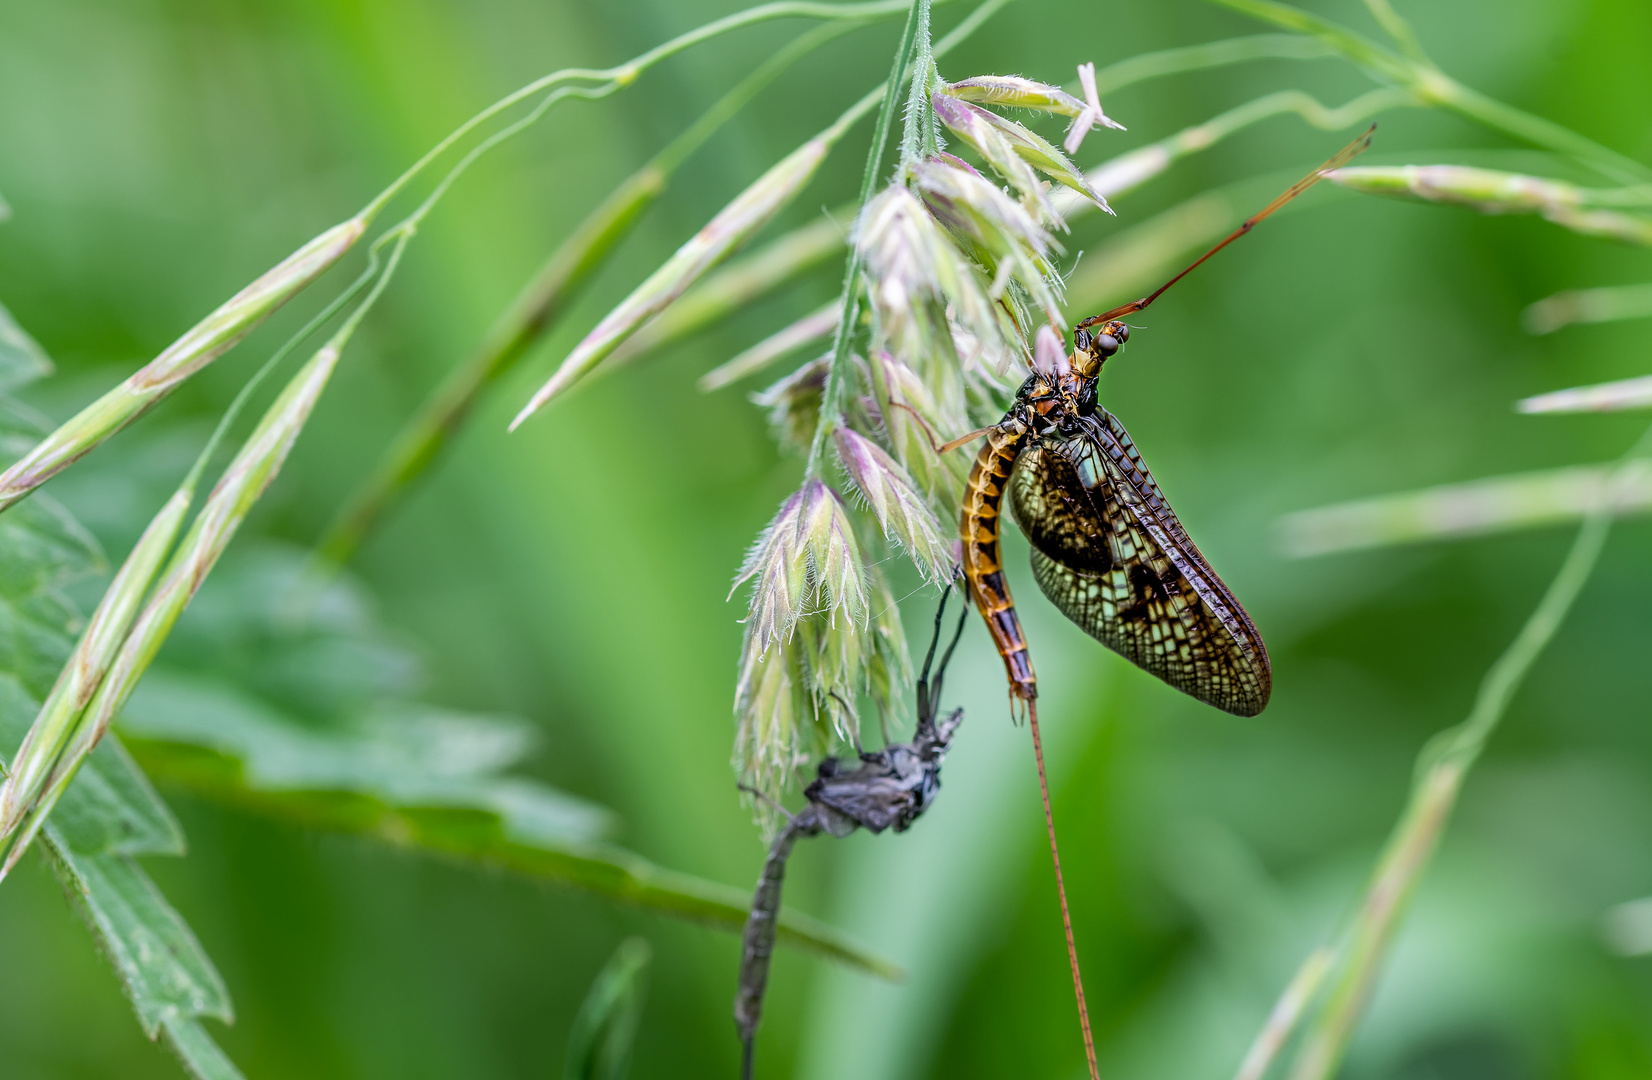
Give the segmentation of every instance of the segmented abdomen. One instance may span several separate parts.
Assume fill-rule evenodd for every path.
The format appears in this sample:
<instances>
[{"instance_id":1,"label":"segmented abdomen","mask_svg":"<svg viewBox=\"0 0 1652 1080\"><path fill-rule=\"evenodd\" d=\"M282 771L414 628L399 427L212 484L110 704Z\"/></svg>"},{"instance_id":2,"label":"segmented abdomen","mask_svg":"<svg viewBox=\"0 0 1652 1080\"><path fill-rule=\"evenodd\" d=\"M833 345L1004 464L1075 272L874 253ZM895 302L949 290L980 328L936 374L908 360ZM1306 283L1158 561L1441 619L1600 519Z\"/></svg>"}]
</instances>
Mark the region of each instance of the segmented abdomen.
<instances>
[{"instance_id":1,"label":"segmented abdomen","mask_svg":"<svg viewBox=\"0 0 1652 1080\"><path fill-rule=\"evenodd\" d=\"M986 445L976 459L964 493L961 527L963 570L972 598L985 620L1006 667L1012 696L1029 702L1036 697L1036 679L999 556L999 523L1002 500L1009 476L1029 434L1025 421L1013 415L988 432Z\"/></svg>"}]
</instances>

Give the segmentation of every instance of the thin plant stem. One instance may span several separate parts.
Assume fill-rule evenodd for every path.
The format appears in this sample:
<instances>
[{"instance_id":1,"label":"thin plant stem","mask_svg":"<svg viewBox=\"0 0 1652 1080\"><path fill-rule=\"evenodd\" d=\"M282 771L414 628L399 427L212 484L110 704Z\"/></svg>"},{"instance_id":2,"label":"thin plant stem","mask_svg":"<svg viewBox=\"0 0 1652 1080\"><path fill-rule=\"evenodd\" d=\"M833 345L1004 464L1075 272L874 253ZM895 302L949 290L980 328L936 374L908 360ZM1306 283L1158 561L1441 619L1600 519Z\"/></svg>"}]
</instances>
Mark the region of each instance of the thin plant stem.
<instances>
[{"instance_id":1,"label":"thin plant stem","mask_svg":"<svg viewBox=\"0 0 1652 1080\"><path fill-rule=\"evenodd\" d=\"M1098 1064L1082 980L1062 872L1037 718L1036 699L1027 702L1029 724L1033 745L1058 894L1088 1069L1091 1080L1099 1080Z\"/></svg>"},{"instance_id":2,"label":"thin plant stem","mask_svg":"<svg viewBox=\"0 0 1652 1080\"><path fill-rule=\"evenodd\" d=\"M1364 0L1366 6L1378 23L1405 55L1418 62L1425 64L1432 64L1411 26L1392 6L1389 0Z\"/></svg>"},{"instance_id":3,"label":"thin plant stem","mask_svg":"<svg viewBox=\"0 0 1652 1080\"><path fill-rule=\"evenodd\" d=\"M235 347L262 322L309 285L354 246L383 208L432 163L486 122L539 93L549 91L527 118L486 139L459 163L425 202L428 207L483 153L537 121L552 105L567 97L602 98L628 85L655 63L720 34L770 19L800 17L834 20L863 20L905 9L901 0L878 0L864 4L770 3L722 18L675 38L619 67L607 69L567 69L546 76L493 103L454 130L372 200L361 213L321 233L208 315L142 368L52 432L0 474L0 512L104 443L166 397L185 381Z\"/></svg>"},{"instance_id":4,"label":"thin plant stem","mask_svg":"<svg viewBox=\"0 0 1652 1080\"><path fill-rule=\"evenodd\" d=\"M1652 445L1651 427L1620 460L1612 478L1584 520L1567 555L1541 599L1514 640L1486 673L1467 719L1432 738L1419 755L1411 796L1380 858L1349 926L1340 934L1327 998L1306 1035L1291 1072L1291 1080L1329 1080L1339 1065L1405 909L1448 824L1463 783L1532 666L1558 630L1594 570L1609 532L1622 491L1642 481L1652 464L1644 459ZM1289 1024L1267 1043L1246 1080L1260 1080L1289 1036ZM1288 999L1302 976L1282 996Z\"/></svg>"},{"instance_id":5,"label":"thin plant stem","mask_svg":"<svg viewBox=\"0 0 1652 1080\"><path fill-rule=\"evenodd\" d=\"M785 18L840 19L868 19L895 12L907 6L900 0L884 0L855 4L839 4L789 1L756 6L711 22L683 34L648 51L619 66L603 69L568 68L551 73L497 100L456 128L381 192L363 209L363 216L373 217L423 171L429 164L489 120L541 92L566 83L583 81L610 85L612 91L629 85L648 69L663 60L727 32L766 21Z\"/></svg>"},{"instance_id":6,"label":"thin plant stem","mask_svg":"<svg viewBox=\"0 0 1652 1080\"><path fill-rule=\"evenodd\" d=\"M834 346L823 396L822 409L809 457L807 472L810 477L819 477L830 432L841 416L846 393L852 341L859 314L858 298L861 268L858 246L851 243L846 260L843 286L841 292L842 310L834 340ZM890 74L882 93L882 102L865 166L857 205L863 209L871 199L881 167L882 157L892 123L899 88L904 74L912 59L920 18L927 27L928 0L911 0L907 21L893 60Z\"/></svg>"},{"instance_id":7,"label":"thin plant stem","mask_svg":"<svg viewBox=\"0 0 1652 1080\"><path fill-rule=\"evenodd\" d=\"M1411 90L1423 104L1443 107L1518 139L1575 158L1622 184L1652 181L1652 169L1556 123L1498 101L1461 84L1426 59L1400 55L1344 27L1296 7L1271 0L1211 0L1269 23L1313 37L1382 81L1390 81Z\"/></svg>"},{"instance_id":8,"label":"thin plant stem","mask_svg":"<svg viewBox=\"0 0 1652 1080\"><path fill-rule=\"evenodd\" d=\"M1305 1009L1311 1004L1334 960L1334 953L1330 948L1320 947L1311 952L1291 980L1270 1012L1262 1028L1258 1033L1235 1075L1235 1080L1263 1080L1268 1069L1288 1040Z\"/></svg>"},{"instance_id":9,"label":"thin plant stem","mask_svg":"<svg viewBox=\"0 0 1652 1080\"><path fill-rule=\"evenodd\" d=\"M392 441L376 466L334 520L315 549L319 562L336 567L345 564L384 514L427 471L467 417L481 393L514 365L550 328L650 206L664 193L675 170L771 81L803 55L861 24L842 20L815 28L797 38L751 73L623 183L575 228L497 321L482 342L437 389Z\"/></svg>"},{"instance_id":10,"label":"thin plant stem","mask_svg":"<svg viewBox=\"0 0 1652 1080\"><path fill-rule=\"evenodd\" d=\"M1134 84L1156 78L1264 59L1320 59L1337 55L1332 49L1316 39L1298 34L1261 34L1151 52L1133 56L1097 70L1095 77L1098 93L1104 95Z\"/></svg>"}]
</instances>

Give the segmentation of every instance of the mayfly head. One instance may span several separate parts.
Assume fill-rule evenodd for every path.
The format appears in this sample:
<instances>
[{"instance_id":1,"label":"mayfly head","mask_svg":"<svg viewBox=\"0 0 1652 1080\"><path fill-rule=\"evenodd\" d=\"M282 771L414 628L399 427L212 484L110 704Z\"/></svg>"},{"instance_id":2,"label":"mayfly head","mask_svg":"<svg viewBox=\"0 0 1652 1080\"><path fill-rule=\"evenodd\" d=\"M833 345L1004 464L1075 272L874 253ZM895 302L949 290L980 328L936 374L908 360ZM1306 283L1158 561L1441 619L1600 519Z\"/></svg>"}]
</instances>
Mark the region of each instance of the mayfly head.
<instances>
[{"instance_id":1,"label":"mayfly head","mask_svg":"<svg viewBox=\"0 0 1652 1080\"><path fill-rule=\"evenodd\" d=\"M1115 355L1128 339L1129 327L1121 321L1109 321L1096 326L1087 320L1075 327L1073 339L1075 348L1072 360L1073 371L1082 379L1093 379L1098 375L1105 361Z\"/></svg>"}]
</instances>

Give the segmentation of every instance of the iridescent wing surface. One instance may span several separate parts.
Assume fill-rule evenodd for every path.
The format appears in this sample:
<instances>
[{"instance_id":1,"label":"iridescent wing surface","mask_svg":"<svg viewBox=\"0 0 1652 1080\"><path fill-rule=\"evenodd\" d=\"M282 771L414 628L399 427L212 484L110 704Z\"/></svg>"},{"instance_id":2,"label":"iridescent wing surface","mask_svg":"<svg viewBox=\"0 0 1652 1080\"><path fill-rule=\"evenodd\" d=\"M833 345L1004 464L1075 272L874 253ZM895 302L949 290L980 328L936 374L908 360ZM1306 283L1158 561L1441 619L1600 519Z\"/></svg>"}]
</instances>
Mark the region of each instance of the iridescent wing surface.
<instances>
[{"instance_id":1,"label":"iridescent wing surface","mask_svg":"<svg viewBox=\"0 0 1652 1080\"><path fill-rule=\"evenodd\" d=\"M1120 422L1099 407L1072 438L1043 437L1020 454L1008 491L1017 521L1031 542L1033 571L1042 590L1063 613L1109 648L1178 689L1230 713L1250 717L1265 708L1271 689L1271 670L1264 643L1247 613L1202 556L1169 506Z\"/></svg>"}]
</instances>

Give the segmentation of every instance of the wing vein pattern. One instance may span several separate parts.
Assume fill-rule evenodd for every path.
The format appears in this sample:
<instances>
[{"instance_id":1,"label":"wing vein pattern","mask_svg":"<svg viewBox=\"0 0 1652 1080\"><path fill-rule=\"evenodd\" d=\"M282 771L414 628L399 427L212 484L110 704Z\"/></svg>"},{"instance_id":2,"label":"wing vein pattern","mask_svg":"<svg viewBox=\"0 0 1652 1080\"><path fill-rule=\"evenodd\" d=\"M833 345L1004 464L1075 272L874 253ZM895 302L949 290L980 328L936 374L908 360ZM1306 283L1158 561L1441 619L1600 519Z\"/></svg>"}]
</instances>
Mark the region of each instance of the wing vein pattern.
<instances>
[{"instance_id":1,"label":"wing vein pattern","mask_svg":"<svg viewBox=\"0 0 1652 1080\"><path fill-rule=\"evenodd\" d=\"M1061 611L1104 645L1180 690L1231 713L1249 717L1263 710L1271 690L1271 670L1265 646L1251 619L1193 543L1147 469L1124 427L1109 413L1099 407L1069 436L1043 436L1021 453L1008 487L1013 512L1032 545L1032 567L1040 588Z\"/></svg>"}]
</instances>

